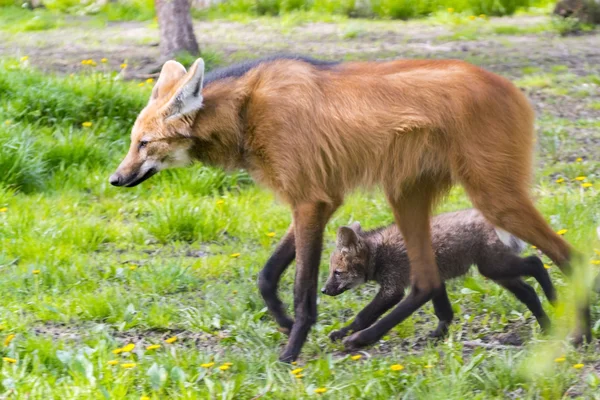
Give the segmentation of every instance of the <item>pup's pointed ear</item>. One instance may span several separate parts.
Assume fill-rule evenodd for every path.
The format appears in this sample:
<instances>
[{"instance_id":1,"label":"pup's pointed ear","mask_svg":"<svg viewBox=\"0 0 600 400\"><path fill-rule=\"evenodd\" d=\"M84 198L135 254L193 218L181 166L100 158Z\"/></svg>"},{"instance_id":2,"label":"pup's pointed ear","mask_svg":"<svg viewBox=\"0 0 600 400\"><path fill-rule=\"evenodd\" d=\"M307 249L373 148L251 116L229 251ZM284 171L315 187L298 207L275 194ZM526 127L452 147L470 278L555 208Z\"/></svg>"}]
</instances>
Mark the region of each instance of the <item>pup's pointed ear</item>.
<instances>
[{"instance_id":1,"label":"pup's pointed ear","mask_svg":"<svg viewBox=\"0 0 600 400\"><path fill-rule=\"evenodd\" d=\"M358 236L356 232L350 227L346 226L343 226L338 229L337 236L337 242L338 246L345 247L352 247L358 245Z\"/></svg>"},{"instance_id":2,"label":"pup's pointed ear","mask_svg":"<svg viewBox=\"0 0 600 400\"><path fill-rule=\"evenodd\" d=\"M202 92L204 76L205 65L202 58L198 58L184 77L180 86L173 96L164 107L165 115L167 119L172 119L179 118L186 115L192 114L202 108L203 100Z\"/></svg>"},{"instance_id":3,"label":"pup's pointed ear","mask_svg":"<svg viewBox=\"0 0 600 400\"><path fill-rule=\"evenodd\" d=\"M362 230L360 223L357 221L355 222L353 222L350 226L351 229L358 234L363 231Z\"/></svg>"},{"instance_id":4,"label":"pup's pointed ear","mask_svg":"<svg viewBox=\"0 0 600 400\"><path fill-rule=\"evenodd\" d=\"M169 94L169 93L186 74L186 70L184 66L178 62L173 60L169 60L163 65L158 79L152 91L150 102L154 101Z\"/></svg>"}]
</instances>

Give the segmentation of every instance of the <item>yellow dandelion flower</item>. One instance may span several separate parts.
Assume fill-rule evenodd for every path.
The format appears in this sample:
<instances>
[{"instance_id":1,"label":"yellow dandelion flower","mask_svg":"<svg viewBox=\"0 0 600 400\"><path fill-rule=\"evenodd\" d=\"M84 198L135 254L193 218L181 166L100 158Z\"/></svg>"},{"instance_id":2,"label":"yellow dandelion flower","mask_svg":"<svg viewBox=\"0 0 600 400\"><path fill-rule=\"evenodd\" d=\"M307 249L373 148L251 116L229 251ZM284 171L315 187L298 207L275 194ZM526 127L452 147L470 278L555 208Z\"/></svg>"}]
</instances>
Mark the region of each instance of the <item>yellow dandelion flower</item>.
<instances>
[{"instance_id":1,"label":"yellow dandelion flower","mask_svg":"<svg viewBox=\"0 0 600 400\"><path fill-rule=\"evenodd\" d=\"M600 250L596 249L594 249L594 252L598 255L600 256Z\"/></svg>"},{"instance_id":2,"label":"yellow dandelion flower","mask_svg":"<svg viewBox=\"0 0 600 400\"><path fill-rule=\"evenodd\" d=\"M591 263L593 265L600 265L600 260L592 260Z\"/></svg>"},{"instance_id":3,"label":"yellow dandelion flower","mask_svg":"<svg viewBox=\"0 0 600 400\"><path fill-rule=\"evenodd\" d=\"M276 235L275 232L270 232L266 234L267 236L272 238L273 237Z\"/></svg>"},{"instance_id":4,"label":"yellow dandelion flower","mask_svg":"<svg viewBox=\"0 0 600 400\"><path fill-rule=\"evenodd\" d=\"M300 379L304 377L304 375L302 374L298 374L294 375L296 377L294 378Z\"/></svg>"},{"instance_id":5,"label":"yellow dandelion flower","mask_svg":"<svg viewBox=\"0 0 600 400\"><path fill-rule=\"evenodd\" d=\"M220 371L221 369L221 371L225 371L231 368L230 367L229 365L222 365L218 367Z\"/></svg>"},{"instance_id":6,"label":"yellow dandelion flower","mask_svg":"<svg viewBox=\"0 0 600 400\"><path fill-rule=\"evenodd\" d=\"M559 235L563 235L567 233L569 231L566 229L562 229L556 232Z\"/></svg>"},{"instance_id":7,"label":"yellow dandelion flower","mask_svg":"<svg viewBox=\"0 0 600 400\"><path fill-rule=\"evenodd\" d=\"M93 124L92 122L88 121L82 123L82 127L83 127L87 128L92 126Z\"/></svg>"},{"instance_id":8,"label":"yellow dandelion flower","mask_svg":"<svg viewBox=\"0 0 600 400\"><path fill-rule=\"evenodd\" d=\"M356 361L361 359L362 357L362 355L358 354L359 355L354 355L350 357L352 359L350 360Z\"/></svg>"},{"instance_id":9,"label":"yellow dandelion flower","mask_svg":"<svg viewBox=\"0 0 600 400\"><path fill-rule=\"evenodd\" d=\"M237 290L233 290L232 293L233 294L235 295L239 292Z\"/></svg>"},{"instance_id":10,"label":"yellow dandelion flower","mask_svg":"<svg viewBox=\"0 0 600 400\"><path fill-rule=\"evenodd\" d=\"M234 364L230 362L224 362L223 365L230 366L231 366Z\"/></svg>"},{"instance_id":11,"label":"yellow dandelion flower","mask_svg":"<svg viewBox=\"0 0 600 400\"><path fill-rule=\"evenodd\" d=\"M94 60L90 59L88 64L92 66L96 66L97 64Z\"/></svg>"},{"instance_id":12,"label":"yellow dandelion flower","mask_svg":"<svg viewBox=\"0 0 600 400\"><path fill-rule=\"evenodd\" d=\"M128 64L126 63L122 63L121 65L120 63L120 68L123 69L127 68Z\"/></svg>"},{"instance_id":13,"label":"yellow dandelion flower","mask_svg":"<svg viewBox=\"0 0 600 400\"><path fill-rule=\"evenodd\" d=\"M221 199L219 200L217 200L216 203L217 205L221 205L225 203L225 201Z\"/></svg>"},{"instance_id":14,"label":"yellow dandelion flower","mask_svg":"<svg viewBox=\"0 0 600 400\"><path fill-rule=\"evenodd\" d=\"M107 364L113 366L118 364L120 362L117 360L111 360L107 362Z\"/></svg>"},{"instance_id":15,"label":"yellow dandelion flower","mask_svg":"<svg viewBox=\"0 0 600 400\"><path fill-rule=\"evenodd\" d=\"M155 81L154 80L153 78L148 78L146 81L146 83L151 84Z\"/></svg>"},{"instance_id":16,"label":"yellow dandelion flower","mask_svg":"<svg viewBox=\"0 0 600 400\"><path fill-rule=\"evenodd\" d=\"M302 368L297 368L291 371L292 374L297 374L301 373L304 369Z\"/></svg>"},{"instance_id":17,"label":"yellow dandelion flower","mask_svg":"<svg viewBox=\"0 0 600 400\"><path fill-rule=\"evenodd\" d=\"M3 357L3 359L4 361L9 363L13 363L13 364L17 362L17 360L13 358L7 357Z\"/></svg>"},{"instance_id":18,"label":"yellow dandelion flower","mask_svg":"<svg viewBox=\"0 0 600 400\"><path fill-rule=\"evenodd\" d=\"M475 20L476 18L476 16L472 15L468 17L470 21L471 20Z\"/></svg>"},{"instance_id":19,"label":"yellow dandelion flower","mask_svg":"<svg viewBox=\"0 0 600 400\"><path fill-rule=\"evenodd\" d=\"M454 8L448 8L447 11L449 13L454 13Z\"/></svg>"},{"instance_id":20,"label":"yellow dandelion flower","mask_svg":"<svg viewBox=\"0 0 600 400\"><path fill-rule=\"evenodd\" d=\"M550 265L544 264L544 268L546 269L550 269L552 267Z\"/></svg>"},{"instance_id":21,"label":"yellow dandelion flower","mask_svg":"<svg viewBox=\"0 0 600 400\"><path fill-rule=\"evenodd\" d=\"M433 368L435 366L428 364L424 366L424 368L429 369Z\"/></svg>"},{"instance_id":22,"label":"yellow dandelion flower","mask_svg":"<svg viewBox=\"0 0 600 400\"><path fill-rule=\"evenodd\" d=\"M588 188L593 186L593 184L588 182L584 183L581 186L584 188Z\"/></svg>"},{"instance_id":23,"label":"yellow dandelion flower","mask_svg":"<svg viewBox=\"0 0 600 400\"><path fill-rule=\"evenodd\" d=\"M297 363L298 362L295 361L291 362L291 365L297 365ZM600 253L599 254L600 256Z\"/></svg>"},{"instance_id":24,"label":"yellow dandelion flower","mask_svg":"<svg viewBox=\"0 0 600 400\"><path fill-rule=\"evenodd\" d=\"M485 14L481 14L480 13L479 18L485 19L487 16Z\"/></svg>"},{"instance_id":25,"label":"yellow dandelion flower","mask_svg":"<svg viewBox=\"0 0 600 400\"><path fill-rule=\"evenodd\" d=\"M583 160L583 158L582 157L578 157L576 160L576 162L582 162Z\"/></svg>"},{"instance_id":26,"label":"yellow dandelion flower","mask_svg":"<svg viewBox=\"0 0 600 400\"><path fill-rule=\"evenodd\" d=\"M395 365L391 365L390 369L393 371L400 371L404 369L404 366L403 366L399 364L393 364Z\"/></svg>"},{"instance_id":27,"label":"yellow dandelion flower","mask_svg":"<svg viewBox=\"0 0 600 400\"><path fill-rule=\"evenodd\" d=\"M144 82L140 82L138 85L139 87L143 87L145 83Z\"/></svg>"},{"instance_id":28,"label":"yellow dandelion flower","mask_svg":"<svg viewBox=\"0 0 600 400\"><path fill-rule=\"evenodd\" d=\"M559 183L563 183L565 179L563 178L559 178L554 182Z\"/></svg>"},{"instance_id":29,"label":"yellow dandelion flower","mask_svg":"<svg viewBox=\"0 0 600 400\"><path fill-rule=\"evenodd\" d=\"M129 269L132 270L132 271L137 269L137 265L133 265L133 264L129 266Z\"/></svg>"},{"instance_id":30,"label":"yellow dandelion flower","mask_svg":"<svg viewBox=\"0 0 600 400\"><path fill-rule=\"evenodd\" d=\"M229 256L233 258L238 258L241 254L242 253L234 253Z\"/></svg>"},{"instance_id":31,"label":"yellow dandelion flower","mask_svg":"<svg viewBox=\"0 0 600 400\"><path fill-rule=\"evenodd\" d=\"M567 360L566 359L563 355L563 357L559 357L554 360L554 362L559 363L561 363Z\"/></svg>"},{"instance_id":32,"label":"yellow dandelion flower","mask_svg":"<svg viewBox=\"0 0 600 400\"><path fill-rule=\"evenodd\" d=\"M147 350L149 351L158 349L162 346L158 344L152 344L154 345L150 345L146 347L146 351Z\"/></svg>"},{"instance_id":33,"label":"yellow dandelion flower","mask_svg":"<svg viewBox=\"0 0 600 400\"><path fill-rule=\"evenodd\" d=\"M135 348L135 344L131 343L129 343L121 349L123 353L124 352L130 352Z\"/></svg>"},{"instance_id":34,"label":"yellow dandelion flower","mask_svg":"<svg viewBox=\"0 0 600 400\"><path fill-rule=\"evenodd\" d=\"M533 249L537 249L537 247L533 245L531 245L532 250Z\"/></svg>"},{"instance_id":35,"label":"yellow dandelion flower","mask_svg":"<svg viewBox=\"0 0 600 400\"><path fill-rule=\"evenodd\" d=\"M30 58L27 56L23 56L20 58L20 62L21 61L23 62L28 60Z\"/></svg>"},{"instance_id":36,"label":"yellow dandelion flower","mask_svg":"<svg viewBox=\"0 0 600 400\"><path fill-rule=\"evenodd\" d=\"M15 335L13 334L11 334L7 336L4 341L4 346L8 346L13 340L15 337Z\"/></svg>"},{"instance_id":37,"label":"yellow dandelion flower","mask_svg":"<svg viewBox=\"0 0 600 400\"><path fill-rule=\"evenodd\" d=\"M125 363L120 365L122 366L121 367L125 369L130 369L136 367L136 363Z\"/></svg>"},{"instance_id":38,"label":"yellow dandelion flower","mask_svg":"<svg viewBox=\"0 0 600 400\"><path fill-rule=\"evenodd\" d=\"M9 125L12 123L12 120L8 119L10 120L5 120L4 124L8 126Z\"/></svg>"},{"instance_id":39,"label":"yellow dandelion flower","mask_svg":"<svg viewBox=\"0 0 600 400\"><path fill-rule=\"evenodd\" d=\"M171 337L165 340L166 343L171 344L175 342L178 338L176 336L172 336L174 337Z\"/></svg>"},{"instance_id":40,"label":"yellow dandelion flower","mask_svg":"<svg viewBox=\"0 0 600 400\"><path fill-rule=\"evenodd\" d=\"M203 368L210 368L216 364L214 362L210 362L208 363L204 363L200 365Z\"/></svg>"},{"instance_id":41,"label":"yellow dandelion flower","mask_svg":"<svg viewBox=\"0 0 600 400\"><path fill-rule=\"evenodd\" d=\"M122 348L119 348L112 350L112 353L116 355L117 355L123 352L123 349Z\"/></svg>"},{"instance_id":42,"label":"yellow dandelion flower","mask_svg":"<svg viewBox=\"0 0 600 400\"><path fill-rule=\"evenodd\" d=\"M40 274L41 271L38 269L34 269L36 270L32 270L32 274L36 275Z\"/></svg>"},{"instance_id":43,"label":"yellow dandelion flower","mask_svg":"<svg viewBox=\"0 0 600 400\"><path fill-rule=\"evenodd\" d=\"M107 63L108 61L108 59L107 58L103 58L99 61L101 61L101 63Z\"/></svg>"},{"instance_id":44,"label":"yellow dandelion flower","mask_svg":"<svg viewBox=\"0 0 600 400\"><path fill-rule=\"evenodd\" d=\"M0 213L4 213L7 212L8 208L7 207L3 207L1 208L0 209Z\"/></svg>"},{"instance_id":45,"label":"yellow dandelion flower","mask_svg":"<svg viewBox=\"0 0 600 400\"><path fill-rule=\"evenodd\" d=\"M322 388L317 388L313 391L317 394L322 394L326 392L327 392L327 388L320 387Z\"/></svg>"},{"instance_id":46,"label":"yellow dandelion flower","mask_svg":"<svg viewBox=\"0 0 600 400\"><path fill-rule=\"evenodd\" d=\"M574 363L573 368L578 369L580 369L584 367L584 364L582 363L577 363L579 364L575 364Z\"/></svg>"},{"instance_id":47,"label":"yellow dandelion flower","mask_svg":"<svg viewBox=\"0 0 600 400\"><path fill-rule=\"evenodd\" d=\"M150 400L150 397L148 396L142 396L141 395L140 400Z\"/></svg>"},{"instance_id":48,"label":"yellow dandelion flower","mask_svg":"<svg viewBox=\"0 0 600 400\"><path fill-rule=\"evenodd\" d=\"M582 181L586 179L586 176L579 176L574 179L577 181Z\"/></svg>"},{"instance_id":49,"label":"yellow dandelion flower","mask_svg":"<svg viewBox=\"0 0 600 400\"><path fill-rule=\"evenodd\" d=\"M83 65L87 65L88 64L88 60L82 60L81 63Z\"/></svg>"}]
</instances>

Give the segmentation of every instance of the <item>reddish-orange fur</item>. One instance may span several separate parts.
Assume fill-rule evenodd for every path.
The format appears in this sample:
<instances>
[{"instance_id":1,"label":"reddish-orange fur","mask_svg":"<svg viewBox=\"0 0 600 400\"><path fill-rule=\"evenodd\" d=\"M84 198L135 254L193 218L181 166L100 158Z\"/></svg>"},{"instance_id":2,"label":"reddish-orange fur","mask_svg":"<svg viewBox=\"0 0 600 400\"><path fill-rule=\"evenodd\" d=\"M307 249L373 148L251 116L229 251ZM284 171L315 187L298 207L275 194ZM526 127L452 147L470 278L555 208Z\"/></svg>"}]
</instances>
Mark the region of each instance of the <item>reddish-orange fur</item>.
<instances>
[{"instance_id":1,"label":"reddish-orange fur","mask_svg":"<svg viewBox=\"0 0 600 400\"><path fill-rule=\"evenodd\" d=\"M462 184L475 205L491 223L538 247L561 267L567 267L571 251L569 245L551 229L534 207L529 195L534 139L534 113L526 97L508 80L465 62L417 60L345 63L329 68L319 68L303 61L282 59L258 65L240 77L215 81L203 89L203 106L194 115L167 122L168 104L185 79L165 80L156 97L141 114L132 133L132 153L134 145L146 132L155 132L157 138L189 140L189 152L195 158L214 165L247 169L255 180L271 189L294 209L294 225L260 276L261 292L280 325L292 330L290 343L282 356L283 360L295 358L310 326L316 317L316 274L324 225L347 193L357 187L382 186L404 236L411 266L415 305L427 301L441 284L431 246L428 221L433 204L455 183ZM297 262L295 298L297 319L295 323L287 318L275 293L278 279L295 255ZM355 337L356 344L365 344L374 338ZM125 163L119 169L126 172L132 163Z\"/></svg>"}]
</instances>

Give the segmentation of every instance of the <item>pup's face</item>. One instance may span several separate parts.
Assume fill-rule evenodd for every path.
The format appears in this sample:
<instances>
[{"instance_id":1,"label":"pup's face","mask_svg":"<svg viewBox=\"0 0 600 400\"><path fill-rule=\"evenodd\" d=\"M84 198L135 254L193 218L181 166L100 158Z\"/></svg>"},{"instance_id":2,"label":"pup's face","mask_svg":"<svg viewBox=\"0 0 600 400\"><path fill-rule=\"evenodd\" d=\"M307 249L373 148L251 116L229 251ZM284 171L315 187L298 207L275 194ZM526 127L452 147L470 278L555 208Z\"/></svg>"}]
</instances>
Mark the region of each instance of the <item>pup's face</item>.
<instances>
[{"instance_id":1,"label":"pup's face","mask_svg":"<svg viewBox=\"0 0 600 400\"><path fill-rule=\"evenodd\" d=\"M336 296L344 292L365 282L366 280L368 249L363 239L360 237L361 229L359 223L355 223L350 226L343 226L338 229L336 247L331 256L330 261L329 276L321 292L331 296Z\"/></svg>"}]
</instances>

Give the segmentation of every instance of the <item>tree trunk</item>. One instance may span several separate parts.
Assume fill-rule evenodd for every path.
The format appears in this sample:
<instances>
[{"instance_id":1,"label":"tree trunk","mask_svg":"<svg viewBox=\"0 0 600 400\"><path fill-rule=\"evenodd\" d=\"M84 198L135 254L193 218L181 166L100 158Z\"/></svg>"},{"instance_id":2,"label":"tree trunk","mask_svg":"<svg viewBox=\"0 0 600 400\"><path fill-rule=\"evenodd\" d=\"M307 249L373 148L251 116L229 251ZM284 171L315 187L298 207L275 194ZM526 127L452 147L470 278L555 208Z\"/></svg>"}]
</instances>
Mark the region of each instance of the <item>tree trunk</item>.
<instances>
[{"instance_id":1,"label":"tree trunk","mask_svg":"<svg viewBox=\"0 0 600 400\"><path fill-rule=\"evenodd\" d=\"M155 0L155 5L160 33L160 50L161 56L164 60L172 58L178 53L182 52L186 52L193 55L199 55L199 48L194 34L190 10L190 4L188 0Z\"/></svg>"}]
</instances>

